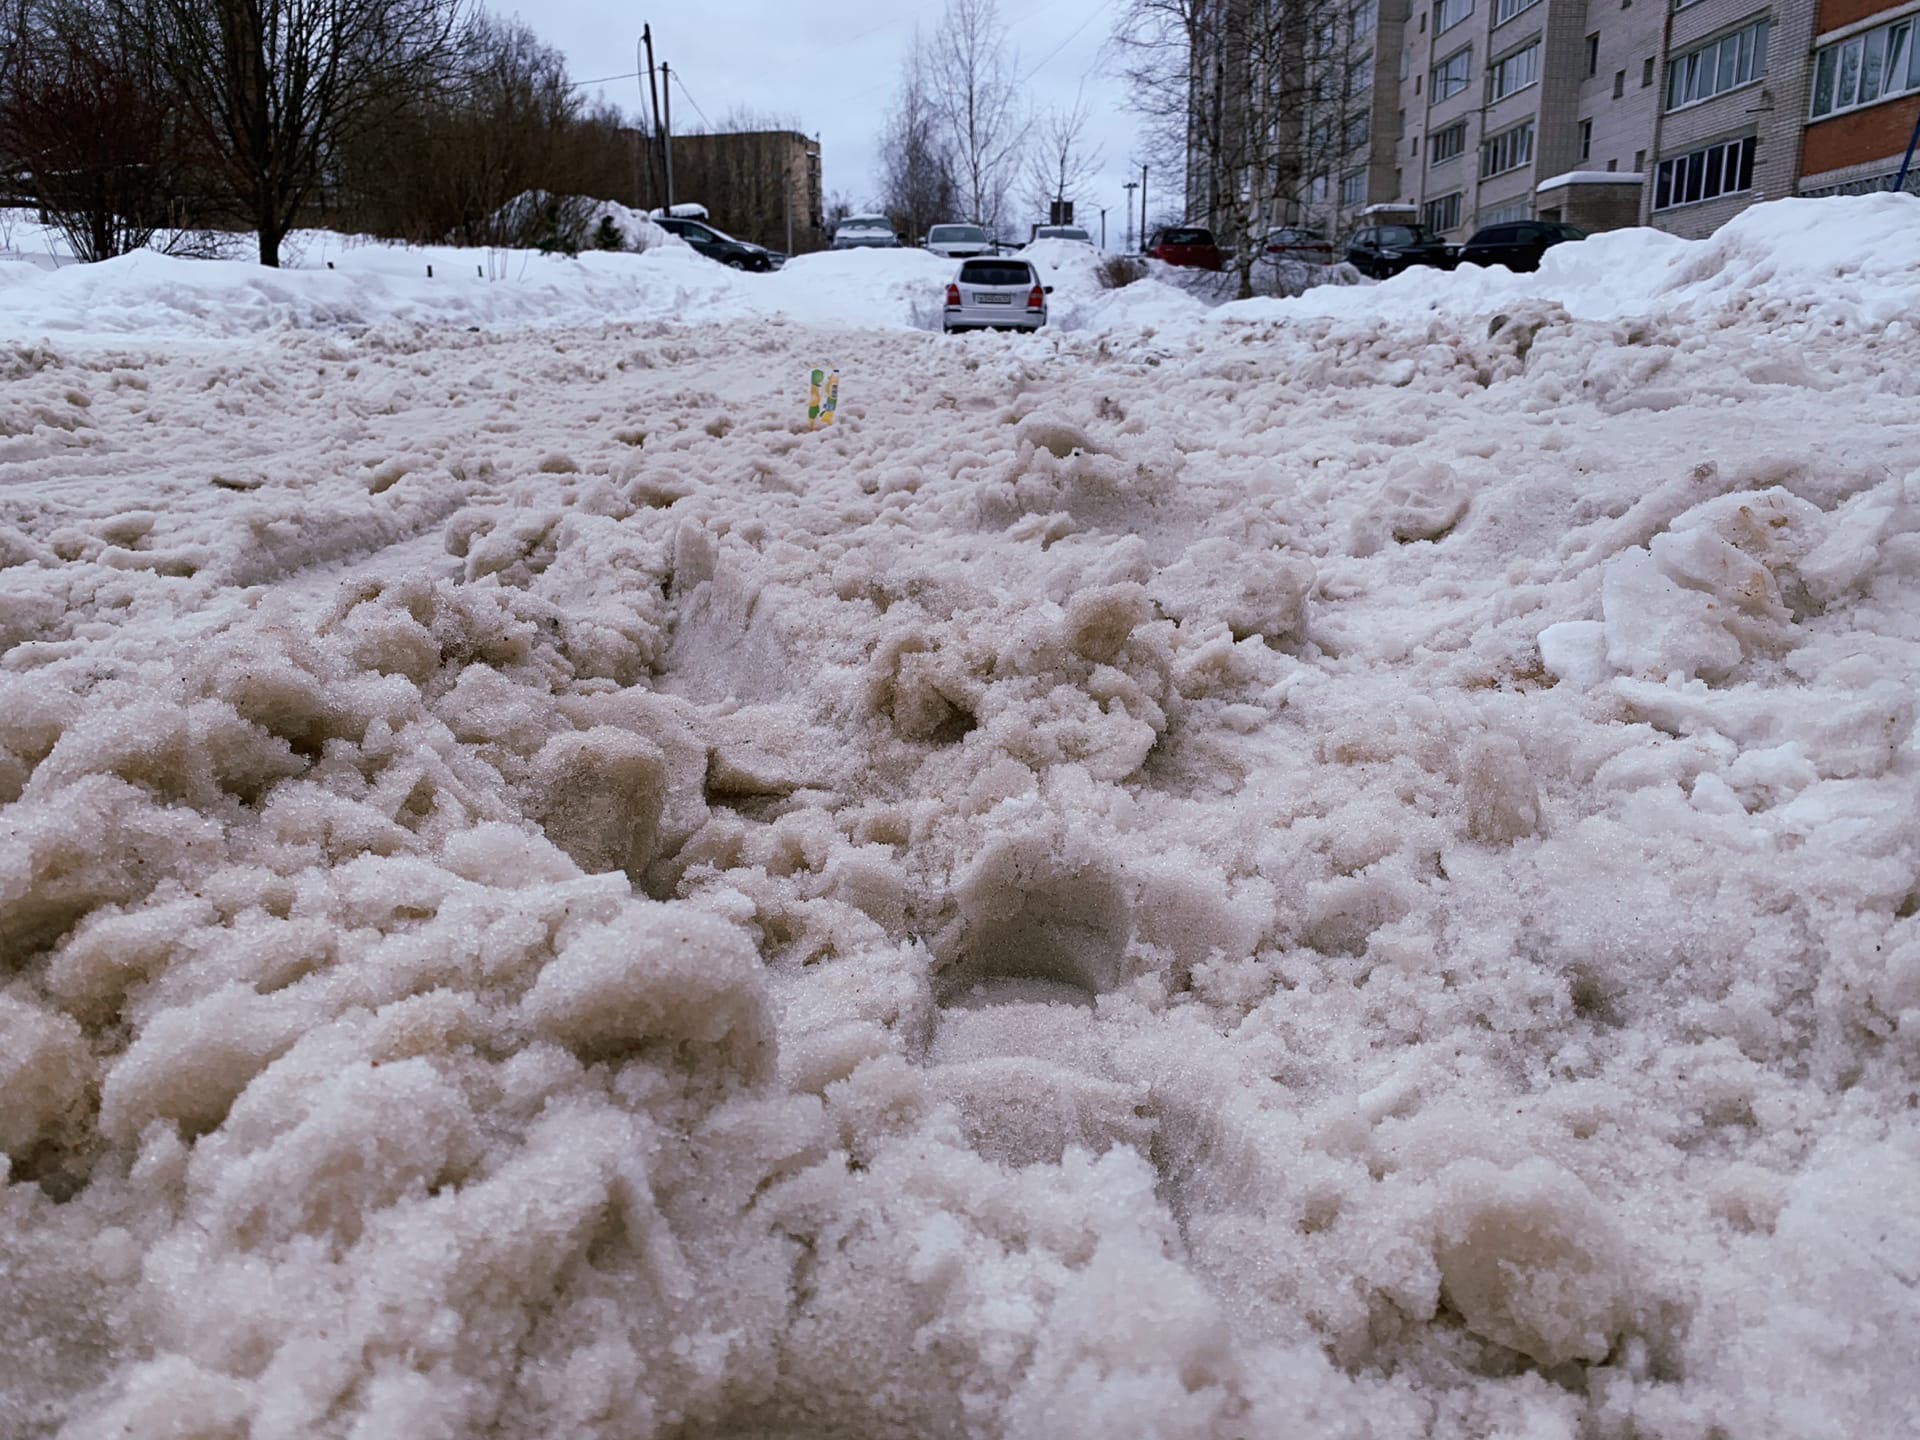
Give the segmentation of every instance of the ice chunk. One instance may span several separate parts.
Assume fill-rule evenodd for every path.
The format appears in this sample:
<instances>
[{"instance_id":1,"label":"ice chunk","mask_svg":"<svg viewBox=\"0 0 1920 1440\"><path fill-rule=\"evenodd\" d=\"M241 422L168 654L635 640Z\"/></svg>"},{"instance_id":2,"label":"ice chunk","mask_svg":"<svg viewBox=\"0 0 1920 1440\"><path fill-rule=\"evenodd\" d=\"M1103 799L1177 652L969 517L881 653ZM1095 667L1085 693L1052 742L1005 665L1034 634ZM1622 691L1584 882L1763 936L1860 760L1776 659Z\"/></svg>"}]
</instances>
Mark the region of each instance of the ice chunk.
<instances>
[{"instance_id":1,"label":"ice chunk","mask_svg":"<svg viewBox=\"0 0 1920 1440\"><path fill-rule=\"evenodd\" d=\"M1443 1197L1438 1214L1438 1256L1445 1294L1474 1333L1550 1367L1575 1360L1598 1361L1606 1357L1625 1319L1625 1250L1614 1223L1588 1189L1564 1169L1537 1157L1505 1170L1481 1160L1458 1161L1439 1176Z\"/></svg>"}]
</instances>

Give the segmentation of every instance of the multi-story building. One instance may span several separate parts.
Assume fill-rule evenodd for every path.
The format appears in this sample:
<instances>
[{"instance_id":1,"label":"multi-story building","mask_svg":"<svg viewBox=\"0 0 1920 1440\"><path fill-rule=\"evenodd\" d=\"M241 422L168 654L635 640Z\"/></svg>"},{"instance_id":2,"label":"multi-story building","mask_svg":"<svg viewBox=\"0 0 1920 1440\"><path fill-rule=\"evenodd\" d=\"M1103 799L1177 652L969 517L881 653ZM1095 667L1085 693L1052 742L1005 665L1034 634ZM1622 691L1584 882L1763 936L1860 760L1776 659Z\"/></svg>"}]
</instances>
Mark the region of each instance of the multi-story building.
<instances>
[{"instance_id":1,"label":"multi-story building","mask_svg":"<svg viewBox=\"0 0 1920 1440\"><path fill-rule=\"evenodd\" d=\"M1890 188L1920 120L1920 47L1915 44L1920 8L1914 0L1821 0L1816 14L1806 126L1797 190L1804 195L1855 193ZM1906 189L1920 188L1920 175L1909 173Z\"/></svg>"},{"instance_id":2,"label":"multi-story building","mask_svg":"<svg viewBox=\"0 0 1920 1440\"><path fill-rule=\"evenodd\" d=\"M820 142L800 132L761 131L676 135L671 139L675 199L705 204L715 224L742 239L788 253L806 253L826 246Z\"/></svg>"},{"instance_id":3,"label":"multi-story building","mask_svg":"<svg viewBox=\"0 0 1920 1440\"><path fill-rule=\"evenodd\" d=\"M1900 165L1920 112L1920 0L1360 0L1348 50L1369 60L1375 84L1344 122L1345 150L1302 185L1295 214L1345 230L1363 206L1393 205L1455 241L1484 225L1537 216L1600 229L1643 223L1691 237L1704 235L1759 199L1885 189Z\"/></svg>"}]
</instances>

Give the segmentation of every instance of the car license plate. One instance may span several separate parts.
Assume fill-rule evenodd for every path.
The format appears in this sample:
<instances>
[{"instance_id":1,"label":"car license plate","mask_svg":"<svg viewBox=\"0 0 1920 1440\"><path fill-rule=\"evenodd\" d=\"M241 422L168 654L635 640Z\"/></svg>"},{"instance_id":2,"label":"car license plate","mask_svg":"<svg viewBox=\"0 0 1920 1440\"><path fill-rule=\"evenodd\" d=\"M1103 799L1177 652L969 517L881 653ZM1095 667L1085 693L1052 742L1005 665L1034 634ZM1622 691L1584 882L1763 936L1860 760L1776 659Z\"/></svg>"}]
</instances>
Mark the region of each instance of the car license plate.
<instances>
[{"instance_id":1,"label":"car license plate","mask_svg":"<svg viewBox=\"0 0 1920 1440\"><path fill-rule=\"evenodd\" d=\"M994 305L1007 305L1012 303L1013 297L1003 294L996 294L976 292L974 298L976 303Z\"/></svg>"}]
</instances>

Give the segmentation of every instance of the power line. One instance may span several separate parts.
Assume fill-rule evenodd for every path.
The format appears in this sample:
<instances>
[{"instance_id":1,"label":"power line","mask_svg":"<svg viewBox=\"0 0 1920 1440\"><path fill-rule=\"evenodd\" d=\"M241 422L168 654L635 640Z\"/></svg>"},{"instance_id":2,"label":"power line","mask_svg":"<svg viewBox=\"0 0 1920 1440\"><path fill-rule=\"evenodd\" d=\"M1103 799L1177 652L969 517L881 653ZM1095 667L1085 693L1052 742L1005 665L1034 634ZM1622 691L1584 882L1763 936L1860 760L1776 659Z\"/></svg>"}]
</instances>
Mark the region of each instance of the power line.
<instances>
[{"instance_id":1,"label":"power line","mask_svg":"<svg viewBox=\"0 0 1920 1440\"><path fill-rule=\"evenodd\" d=\"M678 86L701 120L711 130L713 125L682 81L678 71L670 72L672 82Z\"/></svg>"},{"instance_id":2,"label":"power line","mask_svg":"<svg viewBox=\"0 0 1920 1440\"><path fill-rule=\"evenodd\" d=\"M1096 5L1071 32L1039 61L1030 68L1018 83L1024 85L1033 78L1035 74L1056 56L1097 18L1110 7L1103 1Z\"/></svg>"},{"instance_id":3,"label":"power line","mask_svg":"<svg viewBox=\"0 0 1920 1440\"><path fill-rule=\"evenodd\" d=\"M592 85L639 77L645 73L643 70L625 74L571 82L569 88L582 88Z\"/></svg>"}]
</instances>

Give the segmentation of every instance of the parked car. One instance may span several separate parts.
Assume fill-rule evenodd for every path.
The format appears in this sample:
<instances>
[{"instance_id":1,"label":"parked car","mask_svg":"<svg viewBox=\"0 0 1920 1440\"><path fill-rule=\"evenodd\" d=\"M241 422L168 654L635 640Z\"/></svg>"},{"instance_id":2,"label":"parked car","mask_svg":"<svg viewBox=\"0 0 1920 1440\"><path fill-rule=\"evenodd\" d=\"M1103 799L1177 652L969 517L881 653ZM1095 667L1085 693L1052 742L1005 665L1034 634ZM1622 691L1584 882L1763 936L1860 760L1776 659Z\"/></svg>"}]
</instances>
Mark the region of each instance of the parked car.
<instances>
[{"instance_id":1,"label":"parked car","mask_svg":"<svg viewBox=\"0 0 1920 1440\"><path fill-rule=\"evenodd\" d=\"M1070 241L1092 245L1092 237L1084 228L1073 226L1040 226L1034 230L1033 240L1049 239Z\"/></svg>"},{"instance_id":2,"label":"parked car","mask_svg":"<svg viewBox=\"0 0 1920 1440\"><path fill-rule=\"evenodd\" d=\"M1502 265L1517 273L1536 270L1545 251L1557 244L1586 238L1587 232L1567 224L1543 221L1525 221L1488 226L1476 231L1459 251L1459 262L1483 265Z\"/></svg>"},{"instance_id":3,"label":"parked car","mask_svg":"<svg viewBox=\"0 0 1920 1440\"><path fill-rule=\"evenodd\" d=\"M1378 279L1384 279L1416 266L1427 266L1449 270L1455 267L1455 251L1424 226L1416 224L1389 224L1362 227L1354 232L1346 244L1346 260L1363 274Z\"/></svg>"},{"instance_id":4,"label":"parked car","mask_svg":"<svg viewBox=\"0 0 1920 1440\"><path fill-rule=\"evenodd\" d=\"M963 261L954 280L947 285L942 327L946 332L986 328L1037 330L1047 321L1047 299L1053 287L1044 284L1036 268L1026 260L1014 258L979 258Z\"/></svg>"},{"instance_id":5,"label":"parked car","mask_svg":"<svg viewBox=\"0 0 1920 1440\"><path fill-rule=\"evenodd\" d=\"M1162 230L1154 236L1147 252L1150 257L1171 265L1215 271L1221 270L1224 262L1223 255L1211 231L1203 227L1181 226Z\"/></svg>"},{"instance_id":6,"label":"parked car","mask_svg":"<svg viewBox=\"0 0 1920 1440\"><path fill-rule=\"evenodd\" d=\"M1269 262L1288 261L1318 265L1331 265L1335 260L1334 246L1318 228L1298 226L1269 230L1264 238L1262 253Z\"/></svg>"},{"instance_id":7,"label":"parked car","mask_svg":"<svg viewBox=\"0 0 1920 1440\"><path fill-rule=\"evenodd\" d=\"M981 226L959 223L932 225L924 240L924 247L935 254L954 259L969 258L993 254L996 247L992 238Z\"/></svg>"},{"instance_id":8,"label":"parked car","mask_svg":"<svg viewBox=\"0 0 1920 1440\"><path fill-rule=\"evenodd\" d=\"M669 233L680 237L700 254L736 269L763 273L778 269L786 263L787 256L752 243L738 240L707 223L694 219L671 215L656 218L654 222Z\"/></svg>"},{"instance_id":9,"label":"parked car","mask_svg":"<svg viewBox=\"0 0 1920 1440\"><path fill-rule=\"evenodd\" d=\"M836 250L863 248L900 248L900 242L889 219L882 215L852 215L842 221L836 229L830 248Z\"/></svg>"}]
</instances>

